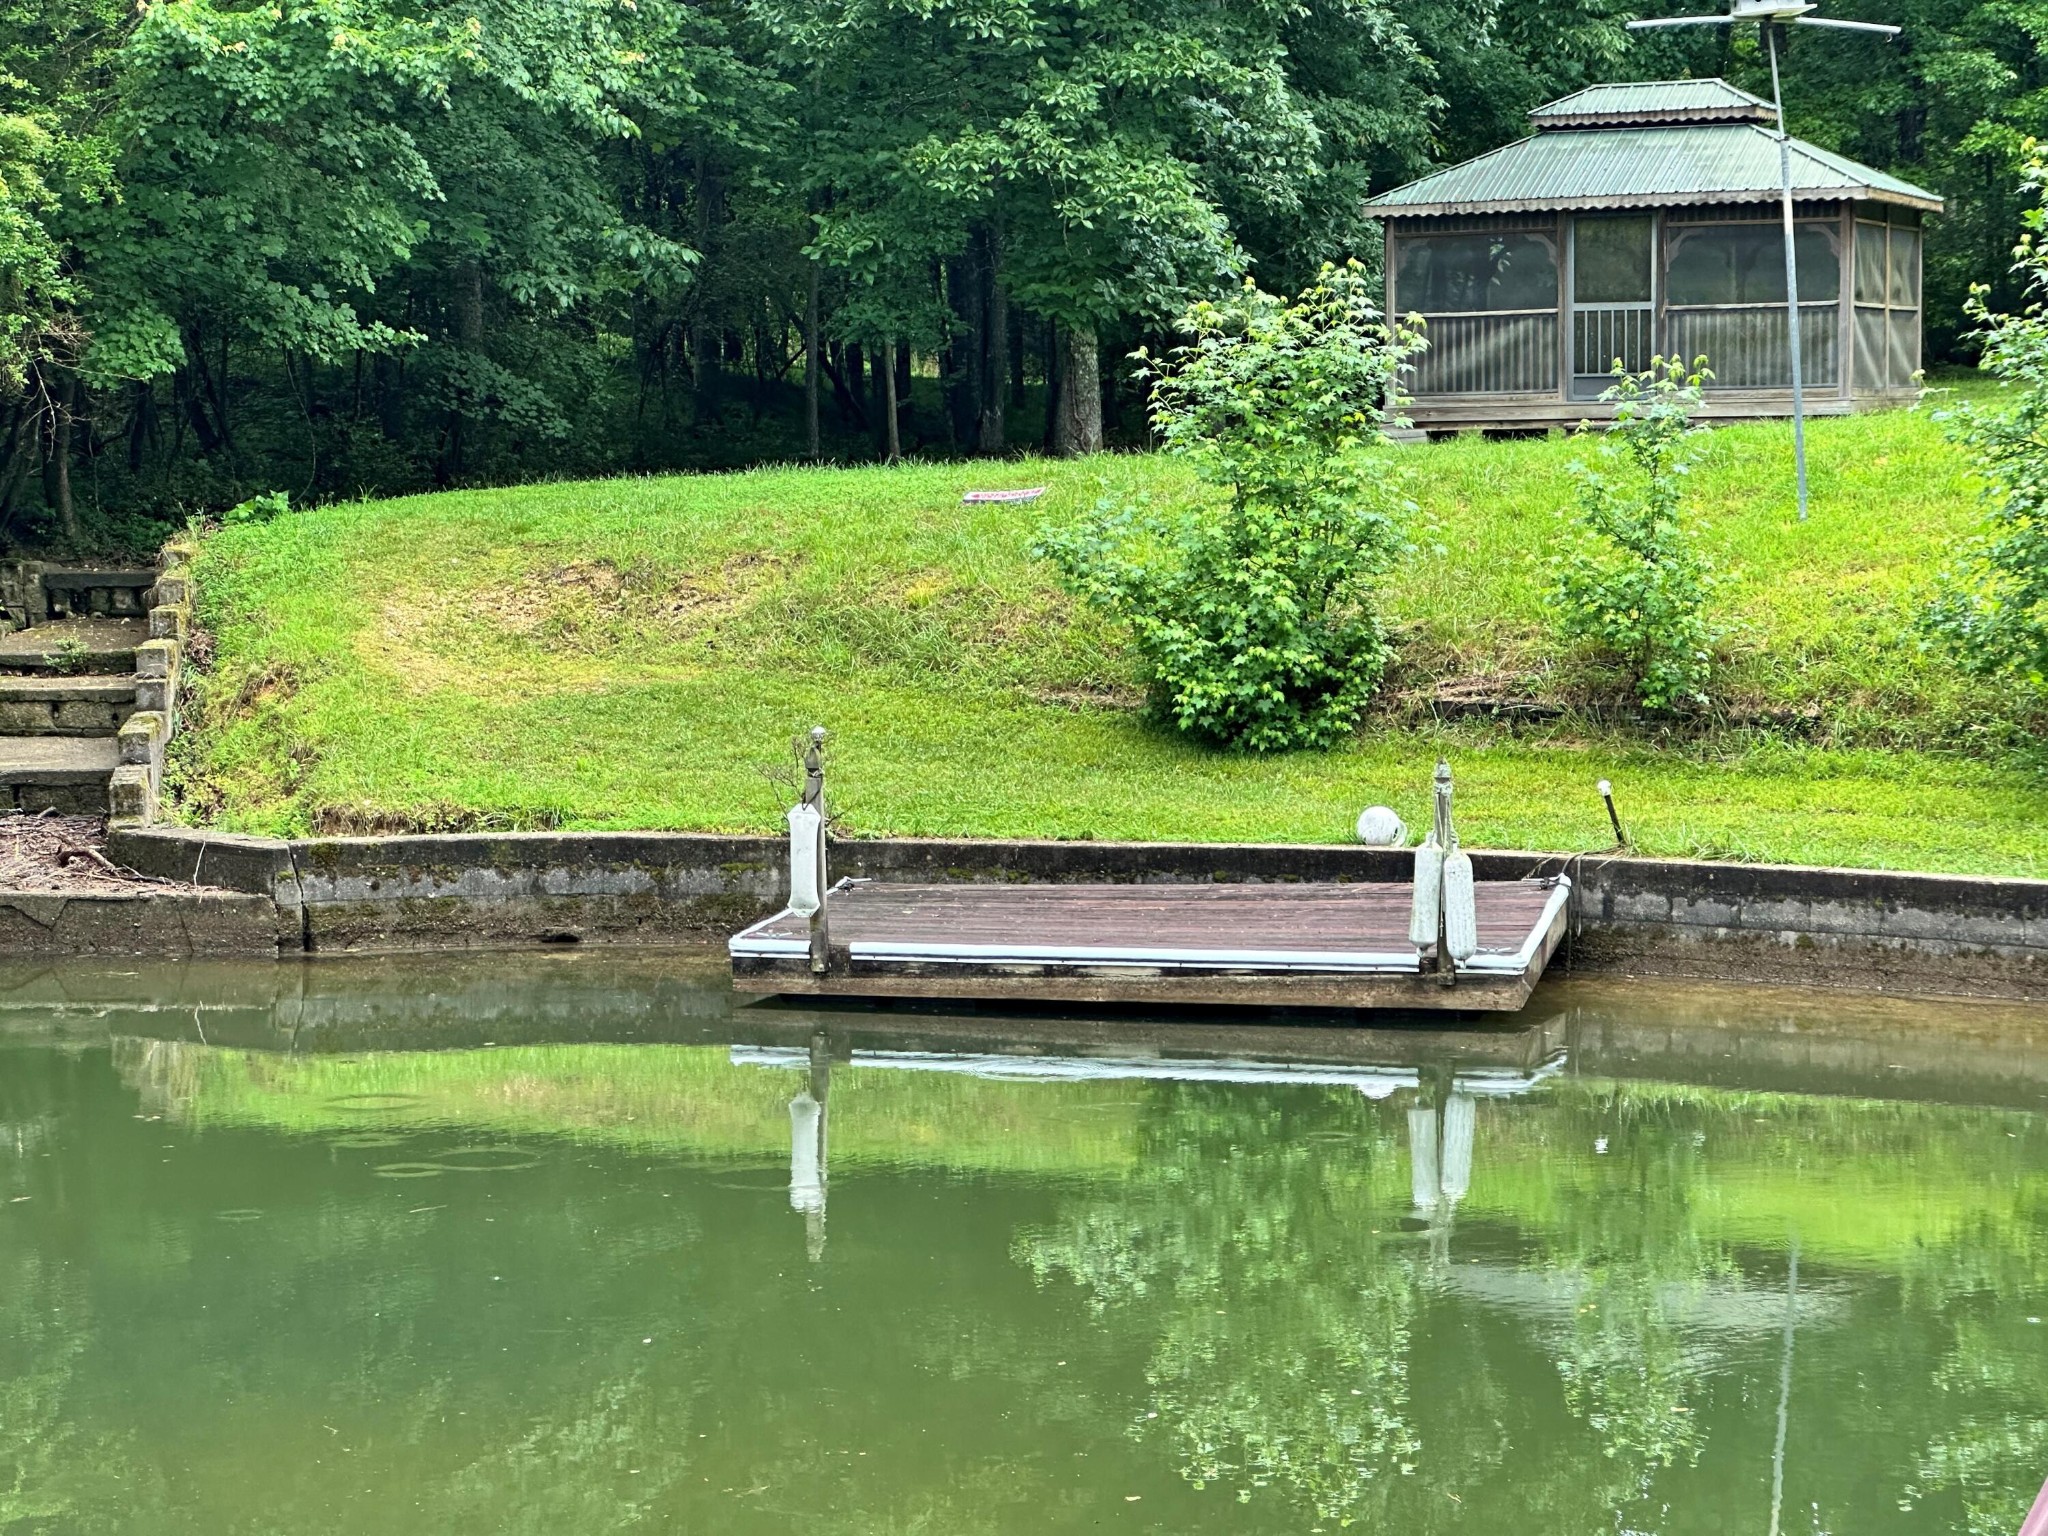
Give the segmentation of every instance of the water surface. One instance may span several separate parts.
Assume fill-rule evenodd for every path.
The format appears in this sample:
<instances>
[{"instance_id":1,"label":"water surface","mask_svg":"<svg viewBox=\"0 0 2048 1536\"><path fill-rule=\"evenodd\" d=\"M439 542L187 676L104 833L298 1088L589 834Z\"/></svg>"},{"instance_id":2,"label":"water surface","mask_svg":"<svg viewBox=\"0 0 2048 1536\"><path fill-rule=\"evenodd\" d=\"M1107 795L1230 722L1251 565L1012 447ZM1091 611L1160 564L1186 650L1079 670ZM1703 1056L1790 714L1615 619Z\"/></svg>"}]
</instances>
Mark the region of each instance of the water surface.
<instances>
[{"instance_id":1,"label":"water surface","mask_svg":"<svg viewBox=\"0 0 2048 1536\"><path fill-rule=\"evenodd\" d=\"M1717 991L1549 985L1516 1028L1455 1033L742 1010L692 957L581 957L0 975L0 1531L187 1533L1022 1532L1734 1532L1851 1533L2011 1533L2048 1469L2048 1039L2028 1013Z\"/></svg>"}]
</instances>

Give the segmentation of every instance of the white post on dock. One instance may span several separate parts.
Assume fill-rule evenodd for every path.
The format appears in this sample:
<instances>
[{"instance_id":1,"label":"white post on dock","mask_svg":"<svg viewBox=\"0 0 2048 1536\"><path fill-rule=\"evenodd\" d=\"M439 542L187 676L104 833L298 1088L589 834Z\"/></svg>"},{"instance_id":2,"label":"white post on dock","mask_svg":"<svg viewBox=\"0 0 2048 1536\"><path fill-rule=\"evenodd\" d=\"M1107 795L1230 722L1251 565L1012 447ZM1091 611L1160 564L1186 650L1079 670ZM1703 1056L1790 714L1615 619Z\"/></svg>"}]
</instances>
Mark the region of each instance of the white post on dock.
<instances>
[{"instance_id":1,"label":"white post on dock","mask_svg":"<svg viewBox=\"0 0 2048 1536\"><path fill-rule=\"evenodd\" d=\"M1447 759L1440 758L1434 773L1434 838L1446 861L1455 844L1452 803L1453 799L1452 775ZM1455 986L1455 965L1450 951L1446 891L1440 876L1435 941L1435 969L1441 986Z\"/></svg>"},{"instance_id":2,"label":"white post on dock","mask_svg":"<svg viewBox=\"0 0 2048 1536\"><path fill-rule=\"evenodd\" d=\"M827 906L830 884L827 867L826 825L828 819L824 796L824 775L822 753L827 734L823 726L814 726L810 732L808 746L803 755L805 779L801 804L812 809L816 817L815 871L816 875L817 905L809 916L809 959L812 972L821 976L828 971L830 954Z\"/></svg>"}]
</instances>

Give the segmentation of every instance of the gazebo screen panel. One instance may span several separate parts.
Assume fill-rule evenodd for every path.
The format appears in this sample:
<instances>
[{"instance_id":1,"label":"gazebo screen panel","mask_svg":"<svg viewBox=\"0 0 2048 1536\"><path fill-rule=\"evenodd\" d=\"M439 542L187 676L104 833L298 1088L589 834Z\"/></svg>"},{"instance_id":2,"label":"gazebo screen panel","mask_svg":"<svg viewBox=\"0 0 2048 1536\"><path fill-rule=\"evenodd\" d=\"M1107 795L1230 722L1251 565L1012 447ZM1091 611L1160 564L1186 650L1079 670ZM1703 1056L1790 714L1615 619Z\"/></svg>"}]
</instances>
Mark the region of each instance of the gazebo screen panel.
<instances>
[{"instance_id":1,"label":"gazebo screen panel","mask_svg":"<svg viewBox=\"0 0 2048 1536\"><path fill-rule=\"evenodd\" d=\"M1709 389L1789 389L1790 365L1782 225L1761 220L1686 224L1670 229L1666 245L1667 349L1687 361L1703 355L1713 376ZM1795 224L1794 245L1799 281L1802 376L1809 386L1835 386L1840 380L1840 225L1801 220Z\"/></svg>"},{"instance_id":2,"label":"gazebo screen panel","mask_svg":"<svg viewBox=\"0 0 2048 1536\"><path fill-rule=\"evenodd\" d=\"M1550 230L1504 229L1458 233L1400 234L1395 246L1395 303L1400 312L1422 314L1430 347L1414 363L1409 388L1414 394L1525 393L1554 391L1557 385L1558 263L1555 236Z\"/></svg>"},{"instance_id":3,"label":"gazebo screen panel","mask_svg":"<svg viewBox=\"0 0 2048 1536\"><path fill-rule=\"evenodd\" d=\"M1907 389L1920 365L1922 262L1922 234L1910 212L1867 205L1859 210L1855 226L1855 269L1853 289L1856 335L1855 389L1867 392Z\"/></svg>"}]
</instances>

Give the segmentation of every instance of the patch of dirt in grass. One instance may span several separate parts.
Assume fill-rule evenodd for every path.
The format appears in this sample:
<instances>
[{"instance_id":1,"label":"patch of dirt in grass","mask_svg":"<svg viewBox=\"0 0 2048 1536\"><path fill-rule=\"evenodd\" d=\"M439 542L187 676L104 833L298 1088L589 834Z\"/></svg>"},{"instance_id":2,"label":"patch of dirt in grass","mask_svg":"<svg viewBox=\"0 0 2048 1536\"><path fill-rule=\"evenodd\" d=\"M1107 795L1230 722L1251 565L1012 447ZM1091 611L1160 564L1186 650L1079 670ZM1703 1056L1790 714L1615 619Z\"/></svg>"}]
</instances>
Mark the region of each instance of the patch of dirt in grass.
<instances>
[{"instance_id":1,"label":"patch of dirt in grass","mask_svg":"<svg viewBox=\"0 0 2048 1536\"><path fill-rule=\"evenodd\" d=\"M1092 684L1072 687L1035 688L1028 691L1033 702L1073 710L1138 711L1146 704L1146 691L1135 686L1111 684Z\"/></svg>"},{"instance_id":2,"label":"patch of dirt in grass","mask_svg":"<svg viewBox=\"0 0 2048 1536\"><path fill-rule=\"evenodd\" d=\"M660 585L645 581L607 561L576 562L534 575L511 585L475 594L467 606L472 617L550 649L590 650L627 643L651 630L668 640L690 638L739 608L784 571L785 560L750 551L732 556L715 566Z\"/></svg>"},{"instance_id":3,"label":"patch of dirt in grass","mask_svg":"<svg viewBox=\"0 0 2048 1536\"><path fill-rule=\"evenodd\" d=\"M396 809L364 805L323 805L315 808L309 821L316 836L378 836L472 832L547 831L560 826L560 813L550 810L479 811L443 802L420 807Z\"/></svg>"},{"instance_id":4,"label":"patch of dirt in grass","mask_svg":"<svg viewBox=\"0 0 2048 1536\"><path fill-rule=\"evenodd\" d=\"M647 654L698 637L750 603L784 574L785 560L747 552L676 580L650 583L606 560L573 562L456 596L408 589L392 594L382 607L377 625L356 635L355 648L365 660L396 676L416 695L452 690L475 692L480 681L502 689L556 693L605 685L604 663L630 658L644 680Z\"/></svg>"},{"instance_id":5,"label":"patch of dirt in grass","mask_svg":"<svg viewBox=\"0 0 2048 1536\"><path fill-rule=\"evenodd\" d=\"M646 609L674 638L697 633L749 603L766 588L786 575L790 563L783 557L751 552L732 556L710 571L694 574L664 589L650 593Z\"/></svg>"},{"instance_id":6,"label":"patch of dirt in grass","mask_svg":"<svg viewBox=\"0 0 2048 1536\"><path fill-rule=\"evenodd\" d=\"M273 661L265 666L248 671L233 679L231 687L223 688L217 673L211 677L200 695L202 716L209 726L230 724L289 701L299 690L300 680L296 669L285 663Z\"/></svg>"},{"instance_id":7,"label":"patch of dirt in grass","mask_svg":"<svg viewBox=\"0 0 2048 1536\"><path fill-rule=\"evenodd\" d=\"M489 587L469 595L465 605L468 617L481 624L524 638L582 635L627 611L629 587L626 577L611 561L575 562L529 576L510 585Z\"/></svg>"}]
</instances>

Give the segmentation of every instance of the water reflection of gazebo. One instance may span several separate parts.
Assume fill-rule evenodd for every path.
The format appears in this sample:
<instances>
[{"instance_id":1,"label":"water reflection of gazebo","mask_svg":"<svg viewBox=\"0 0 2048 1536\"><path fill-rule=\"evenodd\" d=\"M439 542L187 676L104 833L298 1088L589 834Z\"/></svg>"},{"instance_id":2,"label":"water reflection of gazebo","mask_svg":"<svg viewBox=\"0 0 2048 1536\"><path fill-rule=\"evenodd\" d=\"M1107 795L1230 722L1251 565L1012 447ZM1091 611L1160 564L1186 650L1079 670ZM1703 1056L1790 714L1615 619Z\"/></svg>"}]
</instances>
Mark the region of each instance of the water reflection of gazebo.
<instances>
[{"instance_id":1,"label":"water reflection of gazebo","mask_svg":"<svg viewBox=\"0 0 2048 1536\"><path fill-rule=\"evenodd\" d=\"M1792 410L1778 146L1770 103L1717 79L1592 86L1533 111L1534 135L1388 192L1366 206L1385 226L1388 312L1424 316L1430 345L1408 377L1409 416L1419 428L1542 426L1596 416L1615 361L1641 371L1654 355L1707 358L1714 374L1704 415L1728 417L1788 416ZM1920 362L1922 216L1943 209L1938 195L1795 138L1789 142L1806 412L1833 415L1911 399Z\"/></svg>"}]
</instances>

